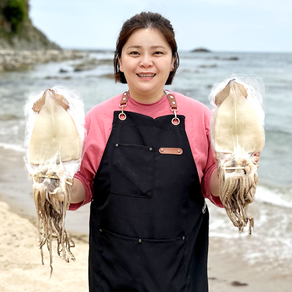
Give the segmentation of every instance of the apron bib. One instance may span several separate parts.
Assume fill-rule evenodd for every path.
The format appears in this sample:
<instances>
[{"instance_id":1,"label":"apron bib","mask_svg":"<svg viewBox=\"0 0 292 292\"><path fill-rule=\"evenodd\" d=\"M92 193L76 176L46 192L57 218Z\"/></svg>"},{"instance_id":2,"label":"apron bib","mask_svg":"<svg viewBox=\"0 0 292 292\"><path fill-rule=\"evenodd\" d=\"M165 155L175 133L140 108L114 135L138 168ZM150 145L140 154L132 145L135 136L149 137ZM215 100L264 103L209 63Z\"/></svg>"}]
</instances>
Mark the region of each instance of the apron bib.
<instances>
[{"instance_id":1,"label":"apron bib","mask_svg":"<svg viewBox=\"0 0 292 292\"><path fill-rule=\"evenodd\" d=\"M122 112L114 112L113 127L98 170L94 179L94 188L90 218L89 283L90 292L136 291L141 292L168 292L181 291L208 292L207 276L208 224L209 217L207 207L201 193L200 184L196 167L185 130L185 117L180 115L176 116L176 108L173 115L162 116L155 119L144 115L132 112L124 112L123 99L121 103ZM168 94L173 110L173 99L176 107L174 95Z\"/></svg>"}]
</instances>

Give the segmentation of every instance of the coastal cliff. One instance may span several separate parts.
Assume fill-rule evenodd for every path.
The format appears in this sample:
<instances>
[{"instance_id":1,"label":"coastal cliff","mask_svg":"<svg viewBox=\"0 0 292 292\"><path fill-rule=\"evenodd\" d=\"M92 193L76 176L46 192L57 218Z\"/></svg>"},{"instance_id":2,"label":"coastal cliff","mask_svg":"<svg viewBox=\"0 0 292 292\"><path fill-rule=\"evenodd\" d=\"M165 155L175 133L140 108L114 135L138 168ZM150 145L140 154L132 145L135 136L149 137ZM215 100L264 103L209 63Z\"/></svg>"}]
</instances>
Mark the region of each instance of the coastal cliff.
<instances>
[{"instance_id":1,"label":"coastal cliff","mask_svg":"<svg viewBox=\"0 0 292 292\"><path fill-rule=\"evenodd\" d=\"M0 50L45 50L60 50L61 48L56 44L50 41L41 31L34 27L31 20L29 16L29 0L0 0Z\"/></svg>"},{"instance_id":2,"label":"coastal cliff","mask_svg":"<svg viewBox=\"0 0 292 292\"><path fill-rule=\"evenodd\" d=\"M84 58L85 54L81 52L69 50L62 50L62 48L53 42L52 42L39 30L33 25L29 15L29 0L0 0L0 72L7 71L20 71L32 69L37 63L60 62L66 60L72 60Z\"/></svg>"}]
</instances>

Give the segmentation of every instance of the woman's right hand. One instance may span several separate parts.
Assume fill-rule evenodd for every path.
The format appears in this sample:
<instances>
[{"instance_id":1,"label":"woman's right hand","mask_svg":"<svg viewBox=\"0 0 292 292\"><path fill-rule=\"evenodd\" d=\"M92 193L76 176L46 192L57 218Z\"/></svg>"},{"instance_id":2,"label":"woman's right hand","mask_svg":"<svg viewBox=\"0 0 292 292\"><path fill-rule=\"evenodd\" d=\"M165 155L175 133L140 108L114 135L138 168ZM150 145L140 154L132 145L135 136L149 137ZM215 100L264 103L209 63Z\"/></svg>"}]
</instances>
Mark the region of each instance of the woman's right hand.
<instances>
[{"instance_id":1,"label":"woman's right hand","mask_svg":"<svg viewBox=\"0 0 292 292\"><path fill-rule=\"evenodd\" d=\"M79 203L83 201L84 201L85 197L85 189L81 181L76 178L74 178L73 186L72 186L70 194L71 198L71 203Z\"/></svg>"}]
</instances>

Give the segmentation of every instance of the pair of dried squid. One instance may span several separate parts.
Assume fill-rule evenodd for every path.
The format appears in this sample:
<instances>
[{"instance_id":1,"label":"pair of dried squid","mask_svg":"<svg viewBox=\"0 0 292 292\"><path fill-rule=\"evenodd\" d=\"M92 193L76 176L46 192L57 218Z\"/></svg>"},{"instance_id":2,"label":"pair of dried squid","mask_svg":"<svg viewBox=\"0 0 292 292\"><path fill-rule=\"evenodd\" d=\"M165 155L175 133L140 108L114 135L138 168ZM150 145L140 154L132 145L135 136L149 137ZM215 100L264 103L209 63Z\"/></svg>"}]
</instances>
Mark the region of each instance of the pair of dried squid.
<instances>
[{"instance_id":1,"label":"pair of dried squid","mask_svg":"<svg viewBox=\"0 0 292 292\"><path fill-rule=\"evenodd\" d=\"M262 151L264 144L264 134L262 125L259 116L251 102L249 102L247 89L237 80L231 79L225 87L215 95L214 102L217 108L215 112L213 111L214 116L213 141L213 146L218 163L219 177L219 195L227 214L233 223L241 232L249 221L249 235L254 225L254 219L247 215L248 205L253 202L256 190L258 180L257 167L253 159L255 153ZM249 91L251 95L253 91Z\"/></svg>"}]
</instances>

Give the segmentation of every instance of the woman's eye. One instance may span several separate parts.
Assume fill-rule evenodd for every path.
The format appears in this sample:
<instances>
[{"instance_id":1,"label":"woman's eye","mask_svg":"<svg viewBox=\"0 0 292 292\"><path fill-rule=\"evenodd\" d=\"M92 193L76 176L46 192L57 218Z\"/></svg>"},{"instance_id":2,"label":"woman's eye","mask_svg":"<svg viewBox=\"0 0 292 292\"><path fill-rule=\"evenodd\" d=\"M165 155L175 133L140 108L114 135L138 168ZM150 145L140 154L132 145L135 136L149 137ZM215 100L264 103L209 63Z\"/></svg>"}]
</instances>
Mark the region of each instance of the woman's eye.
<instances>
[{"instance_id":1,"label":"woman's eye","mask_svg":"<svg viewBox=\"0 0 292 292\"><path fill-rule=\"evenodd\" d=\"M130 55L136 55L140 54L136 51L132 51L131 53L130 51Z\"/></svg>"},{"instance_id":2,"label":"woman's eye","mask_svg":"<svg viewBox=\"0 0 292 292\"><path fill-rule=\"evenodd\" d=\"M154 54L159 55L161 54L162 56L163 52L159 51L154 52L156 53Z\"/></svg>"}]
</instances>

